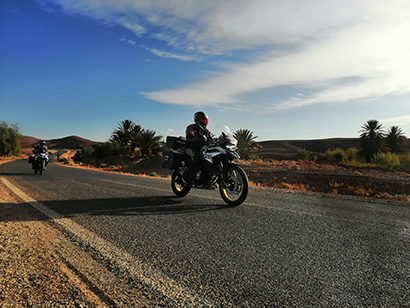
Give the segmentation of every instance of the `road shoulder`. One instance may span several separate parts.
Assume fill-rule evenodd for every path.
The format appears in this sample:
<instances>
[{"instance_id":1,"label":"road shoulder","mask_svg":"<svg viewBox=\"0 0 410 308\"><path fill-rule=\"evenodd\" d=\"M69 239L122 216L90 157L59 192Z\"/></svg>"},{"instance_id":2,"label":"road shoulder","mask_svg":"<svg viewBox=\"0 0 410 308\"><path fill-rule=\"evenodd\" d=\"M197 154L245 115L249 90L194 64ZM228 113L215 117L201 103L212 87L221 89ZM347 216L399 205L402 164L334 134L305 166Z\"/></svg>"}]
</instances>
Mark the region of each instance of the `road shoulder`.
<instances>
[{"instance_id":1,"label":"road shoulder","mask_svg":"<svg viewBox=\"0 0 410 308\"><path fill-rule=\"evenodd\" d=\"M144 307L157 306L161 301L155 294L135 281L130 284L130 278L118 268L110 264L91 249L85 246L41 214L34 210L29 203L22 203L17 195L15 195L0 180L0 301L3 307L30 306L53 306L60 305L66 307L126 307L133 305Z\"/></svg>"}]
</instances>

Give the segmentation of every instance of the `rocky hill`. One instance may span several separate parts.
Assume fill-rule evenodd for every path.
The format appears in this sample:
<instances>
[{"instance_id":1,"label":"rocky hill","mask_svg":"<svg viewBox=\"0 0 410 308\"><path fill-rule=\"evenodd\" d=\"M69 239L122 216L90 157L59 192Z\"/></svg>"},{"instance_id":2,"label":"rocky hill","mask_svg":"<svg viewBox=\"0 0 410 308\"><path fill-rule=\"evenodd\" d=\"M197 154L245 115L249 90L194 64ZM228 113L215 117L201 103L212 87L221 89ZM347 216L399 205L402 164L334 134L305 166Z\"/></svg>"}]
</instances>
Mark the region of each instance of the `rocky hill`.
<instances>
[{"instance_id":1,"label":"rocky hill","mask_svg":"<svg viewBox=\"0 0 410 308\"><path fill-rule=\"evenodd\" d=\"M88 146L90 147L94 147L100 144L100 142L96 142L89 140L76 136L70 136L62 138L57 139L45 140L47 146L51 149L80 149ZM34 145L39 144L37 143L41 140L36 138L28 136L24 136L24 138L20 142L22 148L30 148Z\"/></svg>"}]
</instances>

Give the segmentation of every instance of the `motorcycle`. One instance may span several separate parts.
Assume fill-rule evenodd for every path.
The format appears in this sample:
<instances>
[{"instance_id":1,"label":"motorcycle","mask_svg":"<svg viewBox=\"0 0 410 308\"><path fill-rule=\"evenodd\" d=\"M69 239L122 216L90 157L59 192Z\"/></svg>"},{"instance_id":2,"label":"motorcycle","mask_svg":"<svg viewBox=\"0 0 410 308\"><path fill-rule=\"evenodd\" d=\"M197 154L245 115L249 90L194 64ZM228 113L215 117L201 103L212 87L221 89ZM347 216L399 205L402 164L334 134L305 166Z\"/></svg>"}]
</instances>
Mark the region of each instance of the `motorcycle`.
<instances>
[{"instance_id":1,"label":"motorcycle","mask_svg":"<svg viewBox=\"0 0 410 308\"><path fill-rule=\"evenodd\" d=\"M243 203L247 197L248 191L248 178L244 170L232 161L240 157L237 152L237 141L229 130L225 125L223 130L218 138L211 137L202 148L200 152L203 157L203 165L194 171L194 182L189 186L184 177L188 169L188 165L193 160L189 154L190 149L186 147L186 139L183 137L174 137L168 136L166 142L166 146L169 150L164 151L161 162L162 167L174 170L171 179L171 186L175 195L179 197L183 197L187 195L192 188L203 189L215 189L219 186L219 191L222 198L229 206L237 206Z\"/></svg>"},{"instance_id":2,"label":"motorcycle","mask_svg":"<svg viewBox=\"0 0 410 308\"><path fill-rule=\"evenodd\" d=\"M39 152L41 153L36 153L33 155L29 157L29 163L31 163L33 169L35 174L37 174L37 173L41 175L43 174L49 161L48 153L44 152Z\"/></svg>"}]
</instances>

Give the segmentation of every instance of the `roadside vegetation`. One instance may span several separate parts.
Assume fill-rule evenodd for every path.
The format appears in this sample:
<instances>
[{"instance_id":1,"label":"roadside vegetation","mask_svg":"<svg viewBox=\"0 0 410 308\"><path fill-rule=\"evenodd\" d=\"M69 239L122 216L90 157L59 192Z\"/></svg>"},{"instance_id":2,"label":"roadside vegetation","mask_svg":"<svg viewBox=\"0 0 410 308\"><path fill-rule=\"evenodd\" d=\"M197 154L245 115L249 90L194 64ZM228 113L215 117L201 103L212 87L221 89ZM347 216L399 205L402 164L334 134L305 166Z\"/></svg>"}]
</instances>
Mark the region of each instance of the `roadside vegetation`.
<instances>
[{"instance_id":1,"label":"roadside vegetation","mask_svg":"<svg viewBox=\"0 0 410 308\"><path fill-rule=\"evenodd\" d=\"M90 147L86 147L76 152L72 159L63 157L62 161L69 164L74 163L84 163L94 165L99 165L98 160L111 157L126 156L137 158L147 158L155 156L163 150L164 144L162 140L162 136L156 134L155 130L145 129L128 119L118 123L118 127L114 129L108 141L94 148ZM233 133L238 142L238 152L243 160L258 160L262 159L254 153L262 147L254 140L259 136L255 136L249 129L239 129ZM103 167L107 167L107 163L103 163Z\"/></svg>"},{"instance_id":2,"label":"roadside vegetation","mask_svg":"<svg viewBox=\"0 0 410 308\"><path fill-rule=\"evenodd\" d=\"M156 134L155 130L145 129L128 119L118 123L118 127L114 129L108 141L94 148L90 147L86 147L76 152L72 159L76 163L84 163L97 166L103 165L103 167L107 167L107 163L101 163L101 159L113 157L120 157L145 158L157 155L163 147L162 136ZM66 160L66 163L71 163L69 158L62 158ZM122 164L130 161L122 159Z\"/></svg>"},{"instance_id":3,"label":"roadside vegetation","mask_svg":"<svg viewBox=\"0 0 410 308\"><path fill-rule=\"evenodd\" d=\"M410 169L410 153L406 153L406 147L408 140L399 126L391 126L386 132L381 124L376 120L369 120L361 127L359 139L361 144L356 148L340 149L342 148L328 149L323 157L318 157L317 153L312 153L304 149L298 151L295 156L295 160L315 161L319 162L357 167L379 167L400 170Z\"/></svg>"},{"instance_id":4,"label":"roadside vegetation","mask_svg":"<svg viewBox=\"0 0 410 308\"><path fill-rule=\"evenodd\" d=\"M20 156L21 147L19 142L23 137L20 133L18 124L12 124L10 127L6 122L2 121L4 122L0 122L0 155L5 156L11 155L16 156Z\"/></svg>"}]
</instances>

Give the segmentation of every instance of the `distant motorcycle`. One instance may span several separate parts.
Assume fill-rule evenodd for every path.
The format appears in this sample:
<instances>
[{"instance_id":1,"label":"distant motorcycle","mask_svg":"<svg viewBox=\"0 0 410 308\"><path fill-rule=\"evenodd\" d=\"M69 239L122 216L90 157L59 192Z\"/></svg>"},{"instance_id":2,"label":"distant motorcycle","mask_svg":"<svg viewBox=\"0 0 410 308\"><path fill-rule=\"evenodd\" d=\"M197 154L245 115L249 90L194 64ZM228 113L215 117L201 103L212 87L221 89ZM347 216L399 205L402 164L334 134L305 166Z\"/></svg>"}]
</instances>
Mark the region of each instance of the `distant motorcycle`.
<instances>
[{"instance_id":1,"label":"distant motorcycle","mask_svg":"<svg viewBox=\"0 0 410 308\"><path fill-rule=\"evenodd\" d=\"M42 153L36 153L33 155L29 157L29 163L31 163L33 169L35 174L40 174L41 176L44 172L49 161L48 153L44 152L40 152Z\"/></svg>"},{"instance_id":2,"label":"distant motorcycle","mask_svg":"<svg viewBox=\"0 0 410 308\"><path fill-rule=\"evenodd\" d=\"M240 157L236 151L237 147L237 141L225 125L225 131L217 138L211 138L201 150L204 159L204 163L202 167L194 172L194 182L192 186L186 183L184 176L188 169L188 165L191 161L190 156L186 154L186 139L183 137L167 137L167 147L170 151L164 151L161 163L162 167L174 170L172 175L171 182L172 189L175 195L179 197L183 197L187 195L191 188L204 189L216 189L219 185L219 191L222 198L229 206L237 206L243 203L247 197L248 191L248 179L244 170L233 162L233 160Z\"/></svg>"}]
</instances>

